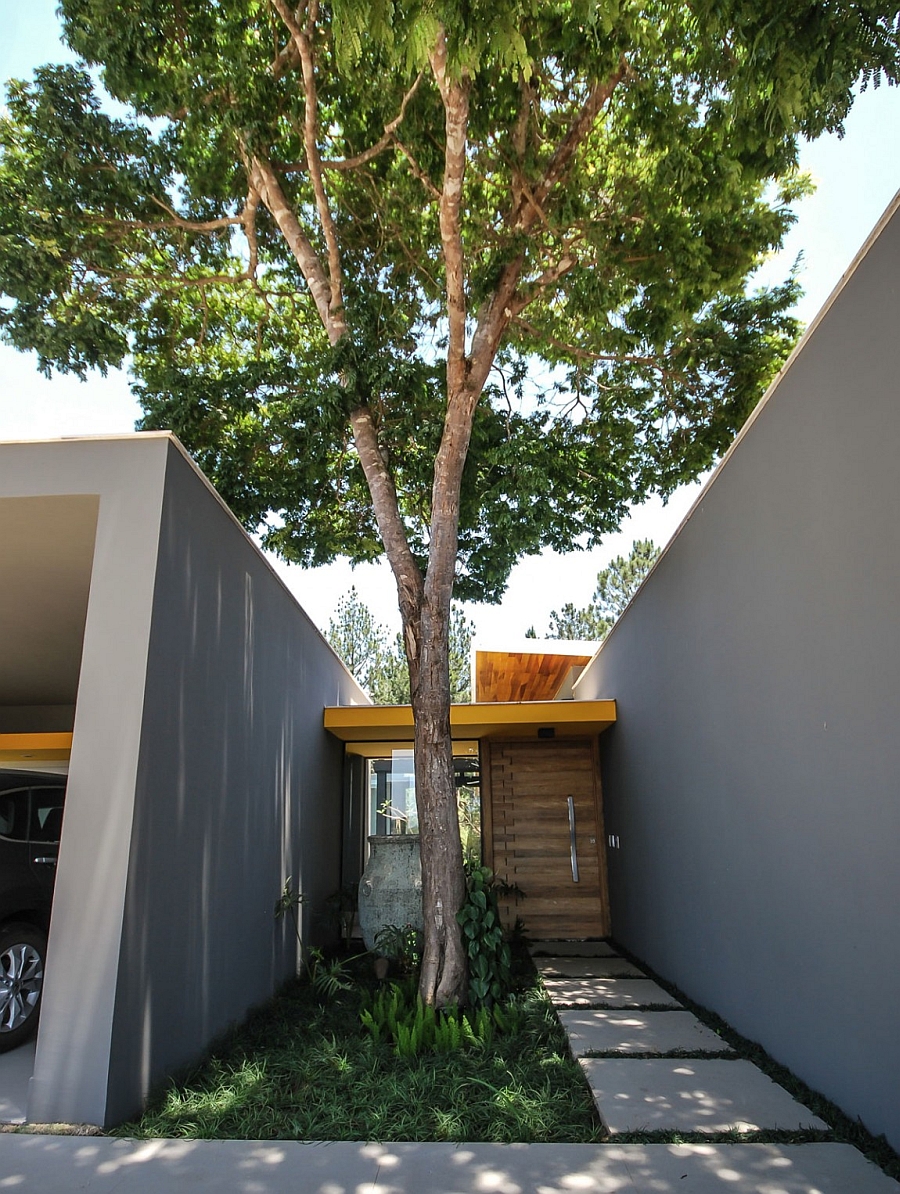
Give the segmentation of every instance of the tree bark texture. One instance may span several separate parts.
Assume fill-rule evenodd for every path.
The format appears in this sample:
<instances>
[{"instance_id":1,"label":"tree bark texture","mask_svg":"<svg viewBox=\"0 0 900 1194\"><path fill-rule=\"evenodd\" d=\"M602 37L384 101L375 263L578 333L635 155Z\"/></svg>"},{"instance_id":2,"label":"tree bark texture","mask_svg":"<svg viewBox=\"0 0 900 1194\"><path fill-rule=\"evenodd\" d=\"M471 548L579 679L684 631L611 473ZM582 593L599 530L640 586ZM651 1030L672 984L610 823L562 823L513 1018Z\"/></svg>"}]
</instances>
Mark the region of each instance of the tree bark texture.
<instances>
[{"instance_id":1,"label":"tree bark texture","mask_svg":"<svg viewBox=\"0 0 900 1194\"><path fill-rule=\"evenodd\" d=\"M418 651L412 693L415 730L414 736L416 789L419 820L423 878L424 946L419 988L423 1000L438 1007L465 1002L467 982L466 956L456 915L466 896L455 787L450 722L450 689L448 656L449 608L432 609L425 600L416 639Z\"/></svg>"}]
</instances>

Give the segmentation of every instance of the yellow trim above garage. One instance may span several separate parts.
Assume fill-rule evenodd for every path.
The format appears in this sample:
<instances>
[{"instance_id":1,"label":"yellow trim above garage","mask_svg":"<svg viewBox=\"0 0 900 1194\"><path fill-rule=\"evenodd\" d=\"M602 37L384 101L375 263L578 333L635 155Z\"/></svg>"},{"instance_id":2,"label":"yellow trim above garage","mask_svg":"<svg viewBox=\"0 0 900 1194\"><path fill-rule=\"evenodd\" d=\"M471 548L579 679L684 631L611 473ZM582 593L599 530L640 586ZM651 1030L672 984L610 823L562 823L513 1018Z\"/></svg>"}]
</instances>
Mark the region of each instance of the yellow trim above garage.
<instances>
[{"instance_id":1,"label":"yellow trim above garage","mask_svg":"<svg viewBox=\"0 0 900 1194\"><path fill-rule=\"evenodd\" d=\"M32 733L0 734L0 763L11 764L18 762L47 761L66 761L70 758L73 734L69 733Z\"/></svg>"},{"instance_id":2,"label":"yellow trim above garage","mask_svg":"<svg viewBox=\"0 0 900 1194\"><path fill-rule=\"evenodd\" d=\"M451 706L451 732L455 739L478 739L486 737L537 737L538 730L553 729L555 736L583 736L601 733L616 721L616 702L612 700L586 701L533 701L500 703L486 702ZM412 706L355 706L325 707L324 727L343 742L410 743L413 738Z\"/></svg>"}]
</instances>

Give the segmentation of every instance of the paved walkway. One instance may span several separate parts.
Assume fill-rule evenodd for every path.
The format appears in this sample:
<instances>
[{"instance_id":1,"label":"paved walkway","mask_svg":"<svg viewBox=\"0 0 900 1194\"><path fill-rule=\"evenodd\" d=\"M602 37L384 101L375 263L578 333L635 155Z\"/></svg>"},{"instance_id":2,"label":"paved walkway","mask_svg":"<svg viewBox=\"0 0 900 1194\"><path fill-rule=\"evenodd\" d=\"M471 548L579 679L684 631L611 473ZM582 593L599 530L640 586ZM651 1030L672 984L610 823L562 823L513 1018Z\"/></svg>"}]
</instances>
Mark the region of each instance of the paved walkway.
<instances>
[{"instance_id":1,"label":"paved walkway","mask_svg":"<svg viewBox=\"0 0 900 1194\"><path fill-rule=\"evenodd\" d=\"M139 1141L35 1135L0 1135L0 1189L42 1194L90 1191L94 1194L184 1194L207 1190L219 1194L897 1194L899 1187L848 1144L807 1144L787 1147L751 1144L670 1146L666 1145L572 1145L316 1144L225 1141Z\"/></svg>"},{"instance_id":2,"label":"paved walkway","mask_svg":"<svg viewBox=\"0 0 900 1194\"><path fill-rule=\"evenodd\" d=\"M832 1143L785 1144L601 1144L545 1145L328 1143L144 1140L4 1133L0 1135L0 1190L58 1194L87 1190L99 1194L177 1194L206 1190L220 1194L900 1194L900 1186L848 1145ZM537 962L611 1134L661 1128L711 1132L725 1129L828 1127L749 1063L738 1060L726 1044L605 944L559 944L534 948Z\"/></svg>"},{"instance_id":3,"label":"paved walkway","mask_svg":"<svg viewBox=\"0 0 900 1194\"><path fill-rule=\"evenodd\" d=\"M697 1133L750 1132L759 1130L829 1132L829 1126L749 1061L739 1059L731 1047L632 963L618 955L608 943L545 942L532 945L532 956L569 1039L570 1050L583 1069L600 1116L612 1139L626 1133L667 1132ZM802 1173L810 1191L844 1189L850 1194L883 1188L900 1192L900 1186L857 1154L864 1165L851 1183L847 1172L814 1174L804 1168L812 1157L827 1166L831 1157L836 1164L847 1146L825 1143L778 1146L777 1153L783 1165ZM713 1152L723 1166L722 1180L740 1182L747 1178L743 1160L755 1146L731 1143L717 1146ZM777 1192L791 1187L776 1183L763 1188ZM734 1177L725 1174L731 1156Z\"/></svg>"}]
</instances>

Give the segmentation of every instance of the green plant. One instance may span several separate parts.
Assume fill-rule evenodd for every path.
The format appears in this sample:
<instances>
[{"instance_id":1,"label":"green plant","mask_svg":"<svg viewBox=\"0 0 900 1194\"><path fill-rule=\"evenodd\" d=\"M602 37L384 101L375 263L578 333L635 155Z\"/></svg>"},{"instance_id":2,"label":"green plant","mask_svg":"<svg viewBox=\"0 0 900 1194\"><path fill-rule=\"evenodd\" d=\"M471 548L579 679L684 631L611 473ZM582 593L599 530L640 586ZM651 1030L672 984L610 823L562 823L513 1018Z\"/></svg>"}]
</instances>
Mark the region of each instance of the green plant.
<instances>
[{"instance_id":1,"label":"green plant","mask_svg":"<svg viewBox=\"0 0 900 1194\"><path fill-rule=\"evenodd\" d=\"M357 909L358 895L358 883L346 883L325 900L325 911L330 923L339 929L345 948L349 949Z\"/></svg>"},{"instance_id":2,"label":"green plant","mask_svg":"<svg viewBox=\"0 0 900 1194\"><path fill-rule=\"evenodd\" d=\"M293 889L292 876L287 876L281 894L275 904L274 913L277 920L290 916L301 951L302 962L313 990L319 999L333 999L339 992L350 990L352 985L346 963L354 959L327 959L321 949L314 947L306 951L304 947L299 919L298 910L307 898Z\"/></svg>"},{"instance_id":3,"label":"green plant","mask_svg":"<svg viewBox=\"0 0 900 1194\"><path fill-rule=\"evenodd\" d=\"M392 1043L400 1057L413 1057L425 1053L447 1054L460 1049L490 1046L496 1035L513 1035L521 1030L524 1022L524 1013L520 1004L511 1000L507 1004L464 1010L455 1007L438 1011L431 1005L426 1005L416 993L414 982L393 983L377 992L360 1011L360 1022L376 1043Z\"/></svg>"},{"instance_id":4,"label":"green plant","mask_svg":"<svg viewBox=\"0 0 900 1194\"><path fill-rule=\"evenodd\" d=\"M516 886L498 881L488 867L478 864L466 864L467 890L466 900L456 917L463 930L463 937L469 961L469 1000L474 1008L492 1007L509 992L511 981L511 955L509 946L504 939L498 905L498 894L522 894Z\"/></svg>"},{"instance_id":5,"label":"green plant","mask_svg":"<svg viewBox=\"0 0 900 1194\"><path fill-rule=\"evenodd\" d=\"M375 952L382 956L396 961L403 973L408 974L418 969L421 960L423 937L422 932L408 922L401 928L392 924L383 926L375 936Z\"/></svg>"},{"instance_id":6,"label":"green plant","mask_svg":"<svg viewBox=\"0 0 900 1194\"><path fill-rule=\"evenodd\" d=\"M346 961L337 958L327 959L320 948L310 948L306 964L311 986L320 999L333 999L340 991L348 991L352 989L353 983L348 970Z\"/></svg>"}]
</instances>

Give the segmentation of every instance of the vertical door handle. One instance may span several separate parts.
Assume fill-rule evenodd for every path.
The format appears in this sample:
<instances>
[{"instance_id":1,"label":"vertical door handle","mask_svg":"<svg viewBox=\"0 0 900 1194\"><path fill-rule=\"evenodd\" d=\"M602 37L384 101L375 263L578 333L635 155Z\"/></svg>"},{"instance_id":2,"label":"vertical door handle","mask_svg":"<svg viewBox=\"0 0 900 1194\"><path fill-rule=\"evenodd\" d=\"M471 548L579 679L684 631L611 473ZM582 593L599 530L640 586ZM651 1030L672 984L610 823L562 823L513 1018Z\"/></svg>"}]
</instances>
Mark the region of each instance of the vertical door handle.
<instances>
[{"instance_id":1,"label":"vertical door handle","mask_svg":"<svg viewBox=\"0 0 900 1194\"><path fill-rule=\"evenodd\" d=\"M570 795L567 799L568 807L568 815L570 835L570 851L572 875L573 882L578 883L579 879L576 844L576 834L574 800Z\"/></svg>"}]
</instances>

